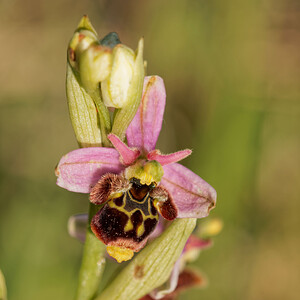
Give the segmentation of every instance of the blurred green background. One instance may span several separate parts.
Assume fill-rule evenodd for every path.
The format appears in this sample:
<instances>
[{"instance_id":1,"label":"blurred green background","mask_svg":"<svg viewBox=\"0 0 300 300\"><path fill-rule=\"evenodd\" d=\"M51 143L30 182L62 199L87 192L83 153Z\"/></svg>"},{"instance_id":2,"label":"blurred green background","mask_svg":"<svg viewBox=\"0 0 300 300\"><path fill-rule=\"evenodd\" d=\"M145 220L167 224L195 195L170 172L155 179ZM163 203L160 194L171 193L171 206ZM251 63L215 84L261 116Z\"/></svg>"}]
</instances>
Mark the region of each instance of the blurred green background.
<instances>
[{"instance_id":1,"label":"blurred green background","mask_svg":"<svg viewBox=\"0 0 300 300\"><path fill-rule=\"evenodd\" d=\"M210 214L223 219L225 225L222 233L216 238L214 247L202 253L196 264L209 279L209 286L202 290L192 290L181 295L181 299L267 299L299 299L300 258L299 217L300 149L299 128L300 104L300 2L296 0L239 1L235 0L164 0L139 1L127 0L91 0L87 1L55 0L1 0L0 5L1 60L0 65L0 194L0 267L6 276L9 300L56 299L73 299L75 291L82 247L77 241L68 236L66 226L69 215L86 211L88 206L87 196L66 191L55 185L54 167L62 155L77 147L69 119L64 88L67 44L83 14L88 14L100 37L111 31L118 31L122 42L135 49L140 35L145 37L145 58L148 62L148 74L157 74L164 78L167 92L167 103L164 125L159 141L159 148L166 153L189 147L194 150L193 156L183 162L216 188L218 195L217 208Z\"/></svg>"}]
</instances>

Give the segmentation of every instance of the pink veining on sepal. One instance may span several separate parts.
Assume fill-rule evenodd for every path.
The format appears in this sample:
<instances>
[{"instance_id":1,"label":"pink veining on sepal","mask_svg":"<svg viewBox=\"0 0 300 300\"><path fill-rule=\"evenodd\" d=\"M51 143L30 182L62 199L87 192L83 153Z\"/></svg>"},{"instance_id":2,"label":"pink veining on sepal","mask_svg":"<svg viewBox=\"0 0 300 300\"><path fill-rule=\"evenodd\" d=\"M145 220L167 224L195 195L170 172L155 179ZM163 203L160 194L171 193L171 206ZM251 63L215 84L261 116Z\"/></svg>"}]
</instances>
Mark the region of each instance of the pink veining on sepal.
<instances>
[{"instance_id":1,"label":"pink veining on sepal","mask_svg":"<svg viewBox=\"0 0 300 300\"><path fill-rule=\"evenodd\" d=\"M144 82L144 87L142 100L136 115L133 120L130 124L126 132L127 139L129 147L136 147L147 153L154 149L161 129L163 118L164 111L166 100L166 94L163 79L158 76L146 76Z\"/></svg>"},{"instance_id":2,"label":"pink veining on sepal","mask_svg":"<svg viewBox=\"0 0 300 300\"><path fill-rule=\"evenodd\" d=\"M150 151L147 155L147 159L150 160L155 160L159 162L162 166L177 162L184 159L192 153L192 150L188 149L186 149L174 153L168 154L161 154L159 150L154 150Z\"/></svg>"},{"instance_id":3,"label":"pink veining on sepal","mask_svg":"<svg viewBox=\"0 0 300 300\"><path fill-rule=\"evenodd\" d=\"M119 160L119 153L113 148L92 147L88 148L81 148L70 152L62 157L55 171L57 178L57 185L70 191L84 193L89 193L91 189L97 182L101 176L107 173L120 173L124 168L124 167Z\"/></svg>"},{"instance_id":4,"label":"pink veining on sepal","mask_svg":"<svg viewBox=\"0 0 300 300\"><path fill-rule=\"evenodd\" d=\"M119 137L113 134L109 134L108 137L108 138L111 142L120 155L120 160L123 165L128 166L134 163L137 158L139 157L140 153L140 151L136 148L131 148L121 141Z\"/></svg>"},{"instance_id":5,"label":"pink veining on sepal","mask_svg":"<svg viewBox=\"0 0 300 300\"><path fill-rule=\"evenodd\" d=\"M163 166L164 171L164 175L161 181L161 183L169 192L172 196L175 203L178 209L178 218L199 218L206 217L211 209L215 207L216 201L216 192L210 185L197 175L185 167L177 163Z\"/></svg>"}]
</instances>

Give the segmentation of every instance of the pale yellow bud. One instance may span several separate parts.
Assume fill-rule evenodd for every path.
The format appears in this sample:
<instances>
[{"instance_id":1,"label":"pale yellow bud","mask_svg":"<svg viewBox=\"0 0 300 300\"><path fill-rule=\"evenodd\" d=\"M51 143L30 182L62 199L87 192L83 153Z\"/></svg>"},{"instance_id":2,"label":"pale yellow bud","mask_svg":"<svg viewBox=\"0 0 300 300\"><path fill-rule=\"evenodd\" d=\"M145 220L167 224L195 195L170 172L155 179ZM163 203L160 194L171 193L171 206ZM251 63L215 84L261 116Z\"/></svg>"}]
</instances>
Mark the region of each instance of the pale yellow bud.
<instances>
[{"instance_id":1,"label":"pale yellow bud","mask_svg":"<svg viewBox=\"0 0 300 300\"><path fill-rule=\"evenodd\" d=\"M83 51L84 51L91 45L98 42L98 38L97 34L89 20L87 16L84 16L79 23L77 29L74 34L69 44L68 51L68 60L71 65L74 69L78 67L78 59Z\"/></svg>"},{"instance_id":2,"label":"pale yellow bud","mask_svg":"<svg viewBox=\"0 0 300 300\"><path fill-rule=\"evenodd\" d=\"M135 54L132 49L129 48L122 44L118 44L113 51L113 61L110 75L106 80L101 83L101 87L103 99L106 106L111 107L120 108L127 104L127 99L128 91L132 78L135 59Z\"/></svg>"},{"instance_id":3,"label":"pale yellow bud","mask_svg":"<svg viewBox=\"0 0 300 300\"><path fill-rule=\"evenodd\" d=\"M110 73L112 60L112 56L110 48L99 45L94 44L89 47L81 54L79 62L79 70L80 74L81 82L84 88L89 92L91 92L98 88L98 84L102 81L106 79Z\"/></svg>"}]
</instances>

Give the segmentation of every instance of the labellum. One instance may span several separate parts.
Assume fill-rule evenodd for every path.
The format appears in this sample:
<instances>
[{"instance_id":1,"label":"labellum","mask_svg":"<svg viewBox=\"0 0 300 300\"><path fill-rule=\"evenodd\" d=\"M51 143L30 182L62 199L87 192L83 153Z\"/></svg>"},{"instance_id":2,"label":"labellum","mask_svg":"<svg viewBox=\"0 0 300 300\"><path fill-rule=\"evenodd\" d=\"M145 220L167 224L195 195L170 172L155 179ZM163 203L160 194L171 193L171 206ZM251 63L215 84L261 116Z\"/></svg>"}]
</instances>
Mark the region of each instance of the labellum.
<instances>
[{"instance_id":1,"label":"labellum","mask_svg":"<svg viewBox=\"0 0 300 300\"><path fill-rule=\"evenodd\" d=\"M105 174L98 182L92 190L90 196L90 202L97 204L106 203L92 219L91 224L91 228L94 233L101 241L107 245L107 252L119 262L131 259L134 253L140 251L145 245L149 236L154 230L158 222L158 212L165 218L169 220L175 219L177 215L177 210L175 205L171 199L169 194L163 187L157 187L156 182L151 182L149 185L141 183L140 179L133 177L129 180L121 175L109 174Z\"/></svg>"}]
</instances>

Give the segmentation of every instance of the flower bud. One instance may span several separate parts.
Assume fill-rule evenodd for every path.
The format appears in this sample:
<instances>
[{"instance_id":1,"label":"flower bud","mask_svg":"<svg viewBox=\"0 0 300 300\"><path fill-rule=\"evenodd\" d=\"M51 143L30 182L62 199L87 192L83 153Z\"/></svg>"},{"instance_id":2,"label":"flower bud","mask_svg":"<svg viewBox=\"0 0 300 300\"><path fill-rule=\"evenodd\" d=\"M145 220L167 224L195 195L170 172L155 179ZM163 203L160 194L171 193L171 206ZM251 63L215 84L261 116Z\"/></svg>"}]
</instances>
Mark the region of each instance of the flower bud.
<instances>
[{"instance_id":1,"label":"flower bud","mask_svg":"<svg viewBox=\"0 0 300 300\"><path fill-rule=\"evenodd\" d=\"M113 60L111 72L110 76L106 80L101 83L101 87L103 99L106 106L111 107L120 108L126 105L127 99L128 90L132 79L135 59L135 55L132 49L129 48L122 44L118 44L113 50Z\"/></svg>"},{"instance_id":2,"label":"flower bud","mask_svg":"<svg viewBox=\"0 0 300 300\"><path fill-rule=\"evenodd\" d=\"M72 68L78 69L78 64L79 58L82 52L84 52L91 44L99 42L98 41L98 37L96 32L87 16L84 16L79 23L75 32L69 44L68 51L68 60Z\"/></svg>"},{"instance_id":3,"label":"flower bud","mask_svg":"<svg viewBox=\"0 0 300 300\"><path fill-rule=\"evenodd\" d=\"M101 84L102 91L106 105L113 106L118 108L115 115L112 129L112 133L120 137L121 141L125 139L125 133L128 127L135 115L138 109L142 96L144 77L143 45L143 39L140 39L137 50L135 55L129 48L122 45L115 47L113 53L113 62L111 74L106 81Z\"/></svg>"},{"instance_id":4,"label":"flower bud","mask_svg":"<svg viewBox=\"0 0 300 300\"><path fill-rule=\"evenodd\" d=\"M100 46L97 34L86 15L81 20L69 44L68 53L67 76L66 84L68 103L70 115L74 131L78 142L81 147L100 146L106 143L106 131L110 131L111 126L108 111L100 97L99 82L107 77L110 73L111 55L111 51L109 48Z\"/></svg>"},{"instance_id":5,"label":"flower bud","mask_svg":"<svg viewBox=\"0 0 300 300\"><path fill-rule=\"evenodd\" d=\"M98 83L106 79L110 73L112 57L110 48L95 44L92 44L81 54L79 62L79 71L82 85L87 91L87 92L91 93L97 89L98 89Z\"/></svg>"}]
</instances>

